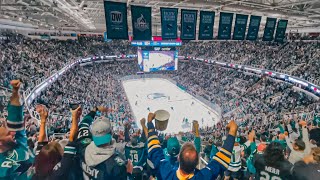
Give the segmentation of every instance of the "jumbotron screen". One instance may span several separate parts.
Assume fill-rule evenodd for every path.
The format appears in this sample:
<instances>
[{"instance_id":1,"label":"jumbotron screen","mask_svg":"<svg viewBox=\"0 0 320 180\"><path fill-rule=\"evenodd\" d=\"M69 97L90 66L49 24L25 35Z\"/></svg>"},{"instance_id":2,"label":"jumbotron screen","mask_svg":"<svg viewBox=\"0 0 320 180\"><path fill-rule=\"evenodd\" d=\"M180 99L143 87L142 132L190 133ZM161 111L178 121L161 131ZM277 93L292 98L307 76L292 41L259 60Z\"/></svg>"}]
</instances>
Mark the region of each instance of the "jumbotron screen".
<instances>
[{"instance_id":1,"label":"jumbotron screen","mask_svg":"<svg viewBox=\"0 0 320 180\"><path fill-rule=\"evenodd\" d=\"M166 70L170 71L179 69L178 68L178 52L175 47L142 47L138 49L138 62L140 69L141 70L145 72L152 72Z\"/></svg>"}]
</instances>

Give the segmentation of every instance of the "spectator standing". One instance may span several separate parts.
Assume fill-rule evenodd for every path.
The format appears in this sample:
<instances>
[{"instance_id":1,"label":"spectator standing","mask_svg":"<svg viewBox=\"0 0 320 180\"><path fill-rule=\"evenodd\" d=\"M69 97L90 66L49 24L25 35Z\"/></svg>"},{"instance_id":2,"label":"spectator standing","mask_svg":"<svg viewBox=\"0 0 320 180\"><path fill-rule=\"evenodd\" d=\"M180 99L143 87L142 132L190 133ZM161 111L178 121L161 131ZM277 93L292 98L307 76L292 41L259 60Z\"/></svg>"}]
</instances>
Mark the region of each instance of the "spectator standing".
<instances>
[{"instance_id":1,"label":"spectator standing","mask_svg":"<svg viewBox=\"0 0 320 180\"><path fill-rule=\"evenodd\" d=\"M148 118L148 154L150 161L154 164L156 171L158 171L162 179L170 180L181 179L199 179L203 180L216 178L227 169L230 162L230 157L238 127L234 121L232 121L228 124L227 128L229 128L229 134L223 146L218 153L214 156L212 160L207 166L207 167L200 170L196 169L199 159L196 149L192 143L185 143L181 148L179 155L179 167L180 168L176 169L171 166L170 162L165 159L156 131L152 122L155 116L153 113L149 113Z\"/></svg>"},{"instance_id":2,"label":"spectator standing","mask_svg":"<svg viewBox=\"0 0 320 180\"><path fill-rule=\"evenodd\" d=\"M91 111L84 119L80 125L80 130L78 138L83 136L87 136L91 133L92 139L90 144L84 147L80 158L80 163L83 173L84 179L94 179L98 180L107 179L112 179L127 180L127 172L129 177L132 172L132 164L130 159L127 163L124 157L123 152L119 152L119 150L115 141L112 137L112 126L110 120L102 116L93 121L94 116L98 110L103 111L106 109L98 107ZM87 131L92 123L91 132ZM86 130L81 132L81 124L83 129Z\"/></svg>"},{"instance_id":3,"label":"spectator standing","mask_svg":"<svg viewBox=\"0 0 320 180\"><path fill-rule=\"evenodd\" d=\"M289 161L285 159L283 146L278 142L271 142L266 148L263 154L261 155L257 154L255 158L254 159L254 164L256 171L256 179L260 180L267 179L274 179L291 180L292 178L290 170L291 170L292 166L292 165Z\"/></svg>"},{"instance_id":4,"label":"spectator standing","mask_svg":"<svg viewBox=\"0 0 320 180\"><path fill-rule=\"evenodd\" d=\"M304 157L303 160L300 161L294 164L293 172L292 173L295 180L313 180L318 177L320 177L320 149L318 146L317 148L313 148L311 149L311 153Z\"/></svg>"},{"instance_id":5,"label":"spectator standing","mask_svg":"<svg viewBox=\"0 0 320 180\"><path fill-rule=\"evenodd\" d=\"M0 162L1 166L0 171L0 179L27 179L27 170L31 167L34 158L28 150L26 132L24 124L23 111L23 106L21 105L19 91L21 83L19 80L12 80L10 83L12 87L12 94L8 108L8 116L6 124L0 128Z\"/></svg>"}]
</instances>

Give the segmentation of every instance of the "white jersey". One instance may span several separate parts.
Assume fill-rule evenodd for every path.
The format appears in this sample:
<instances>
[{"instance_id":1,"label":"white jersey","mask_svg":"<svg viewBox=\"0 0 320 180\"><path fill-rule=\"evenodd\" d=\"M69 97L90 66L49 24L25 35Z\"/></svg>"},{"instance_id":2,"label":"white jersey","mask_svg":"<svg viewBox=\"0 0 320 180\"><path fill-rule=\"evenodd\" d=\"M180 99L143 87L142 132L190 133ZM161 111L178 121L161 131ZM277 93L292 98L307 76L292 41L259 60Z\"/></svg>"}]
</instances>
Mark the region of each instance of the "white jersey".
<instances>
[{"instance_id":1,"label":"white jersey","mask_svg":"<svg viewBox=\"0 0 320 180\"><path fill-rule=\"evenodd\" d=\"M240 170L241 168L241 152L245 150L246 148L250 146L250 142L248 140L246 143L240 146L238 145L239 146L234 146L233 149L231 157L231 161L228 168L229 171L236 172Z\"/></svg>"}]
</instances>

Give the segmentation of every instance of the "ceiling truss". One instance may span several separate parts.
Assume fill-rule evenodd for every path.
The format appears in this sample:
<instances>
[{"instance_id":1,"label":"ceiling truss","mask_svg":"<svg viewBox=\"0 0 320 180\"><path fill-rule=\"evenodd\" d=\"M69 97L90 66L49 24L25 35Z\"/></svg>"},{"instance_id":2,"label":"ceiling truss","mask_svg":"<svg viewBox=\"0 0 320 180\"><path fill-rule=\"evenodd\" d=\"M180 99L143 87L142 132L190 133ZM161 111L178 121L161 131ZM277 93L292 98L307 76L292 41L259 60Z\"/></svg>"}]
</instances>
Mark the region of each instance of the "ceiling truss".
<instances>
[{"instance_id":1,"label":"ceiling truss","mask_svg":"<svg viewBox=\"0 0 320 180\"><path fill-rule=\"evenodd\" d=\"M320 0L117 0L128 4L128 17L129 31L131 26L131 20L130 5L136 5L152 7L153 25L157 34L160 30L160 7L173 7L181 9L191 9L212 11L216 11L216 24L218 24L219 14L222 11L245 14L249 14L263 16L262 25L265 23L265 17L274 17L289 20L288 29L297 29L307 27L315 28L320 27ZM104 13L103 0L0 0L0 19L5 19L31 24L39 28L66 30L101 32L105 31L105 17Z\"/></svg>"}]
</instances>

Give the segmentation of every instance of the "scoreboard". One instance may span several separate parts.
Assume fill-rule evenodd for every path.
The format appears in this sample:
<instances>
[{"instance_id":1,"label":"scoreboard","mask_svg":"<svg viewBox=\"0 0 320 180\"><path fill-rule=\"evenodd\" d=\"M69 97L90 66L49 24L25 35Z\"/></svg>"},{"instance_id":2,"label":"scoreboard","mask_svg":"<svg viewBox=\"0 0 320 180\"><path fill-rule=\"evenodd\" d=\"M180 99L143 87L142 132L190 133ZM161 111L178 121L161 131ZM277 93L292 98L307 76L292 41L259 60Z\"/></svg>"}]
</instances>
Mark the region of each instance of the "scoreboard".
<instances>
[{"instance_id":1,"label":"scoreboard","mask_svg":"<svg viewBox=\"0 0 320 180\"><path fill-rule=\"evenodd\" d=\"M138 52L138 62L140 70L146 72L152 72L164 70L177 70L178 66L178 52L175 47L163 47L149 46L147 47L139 47Z\"/></svg>"},{"instance_id":2,"label":"scoreboard","mask_svg":"<svg viewBox=\"0 0 320 180\"><path fill-rule=\"evenodd\" d=\"M178 68L178 51L175 46L181 46L181 42L170 41L168 42L158 41L160 42L154 41L144 41L140 42L134 41L131 44L134 46L138 46L138 50L137 54L138 60L138 64L141 71L148 72L153 72L166 70L169 71L177 70Z\"/></svg>"}]
</instances>

